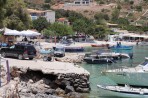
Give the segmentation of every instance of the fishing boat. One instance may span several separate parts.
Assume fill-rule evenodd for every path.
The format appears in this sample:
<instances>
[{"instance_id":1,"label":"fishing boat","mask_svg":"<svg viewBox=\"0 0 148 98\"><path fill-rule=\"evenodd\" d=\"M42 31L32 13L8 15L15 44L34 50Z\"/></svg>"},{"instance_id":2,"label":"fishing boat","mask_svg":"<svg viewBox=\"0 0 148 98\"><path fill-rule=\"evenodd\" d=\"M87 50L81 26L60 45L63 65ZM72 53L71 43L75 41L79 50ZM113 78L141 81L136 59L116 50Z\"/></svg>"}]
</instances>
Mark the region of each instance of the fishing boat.
<instances>
[{"instance_id":1,"label":"fishing boat","mask_svg":"<svg viewBox=\"0 0 148 98\"><path fill-rule=\"evenodd\" d=\"M109 63L113 63L116 61L114 60L119 60L128 58L132 58L132 57L125 53L121 53L109 52L102 52L96 51L98 52L86 53L84 57L84 61L90 64L96 64Z\"/></svg>"},{"instance_id":2,"label":"fishing boat","mask_svg":"<svg viewBox=\"0 0 148 98\"><path fill-rule=\"evenodd\" d=\"M99 44L101 45L97 44L91 44L92 47L107 47L107 44Z\"/></svg>"},{"instance_id":3,"label":"fishing boat","mask_svg":"<svg viewBox=\"0 0 148 98\"><path fill-rule=\"evenodd\" d=\"M115 85L111 86L97 85L98 89L99 87L99 92L100 96L104 97L108 97L111 98L109 97L116 98L118 97L119 98L148 98L148 89L144 88L136 88L128 86L129 85L121 86L116 85L114 86Z\"/></svg>"},{"instance_id":4,"label":"fishing boat","mask_svg":"<svg viewBox=\"0 0 148 98\"><path fill-rule=\"evenodd\" d=\"M116 46L112 46L108 48L110 49L117 50L115 49L122 50L129 50L133 49L133 46L122 46L124 45L119 46L115 45Z\"/></svg>"},{"instance_id":5,"label":"fishing boat","mask_svg":"<svg viewBox=\"0 0 148 98\"><path fill-rule=\"evenodd\" d=\"M106 55L91 55L87 54L86 56L85 54L84 60L86 63L91 64L101 64L114 63L115 61L114 62L113 58L105 56Z\"/></svg>"},{"instance_id":6,"label":"fishing boat","mask_svg":"<svg viewBox=\"0 0 148 98\"><path fill-rule=\"evenodd\" d=\"M118 84L128 84L132 86L141 87L148 87L148 58L146 57L144 62L140 64L135 67L131 68L124 68L109 70L105 70L107 71L102 72L102 74L108 77Z\"/></svg>"},{"instance_id":7,"label":"fishing boat","mask_svg":"<svg viewBox=\"0 0 148 98\"><path fill-rule=\"evenodd\" d=\"M120 42L118 43L116 44L118 45L115 45L108 47L109 49L116 50L129 50L133 49L133 46L129 46L121 45L121 42Z\"/></svg>"}]
</instances>

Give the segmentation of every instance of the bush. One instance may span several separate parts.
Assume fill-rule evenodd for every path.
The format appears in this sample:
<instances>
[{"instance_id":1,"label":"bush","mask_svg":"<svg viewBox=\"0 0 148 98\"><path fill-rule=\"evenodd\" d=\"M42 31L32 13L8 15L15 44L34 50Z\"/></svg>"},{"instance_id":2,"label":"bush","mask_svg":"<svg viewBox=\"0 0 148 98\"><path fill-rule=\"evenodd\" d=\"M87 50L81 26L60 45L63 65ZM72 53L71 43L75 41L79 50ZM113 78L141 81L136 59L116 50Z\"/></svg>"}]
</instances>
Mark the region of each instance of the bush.
<instances>
[{"instance_id":1,"label":"bush","mask_svg":"<svg viewBox=\"0 0 148 98\"><path fill-rule=\"evenodd\" d=\"M136 10L140 12L141 10L142 12L142 6L136 6Z\"/></svg>"}]
</instances>

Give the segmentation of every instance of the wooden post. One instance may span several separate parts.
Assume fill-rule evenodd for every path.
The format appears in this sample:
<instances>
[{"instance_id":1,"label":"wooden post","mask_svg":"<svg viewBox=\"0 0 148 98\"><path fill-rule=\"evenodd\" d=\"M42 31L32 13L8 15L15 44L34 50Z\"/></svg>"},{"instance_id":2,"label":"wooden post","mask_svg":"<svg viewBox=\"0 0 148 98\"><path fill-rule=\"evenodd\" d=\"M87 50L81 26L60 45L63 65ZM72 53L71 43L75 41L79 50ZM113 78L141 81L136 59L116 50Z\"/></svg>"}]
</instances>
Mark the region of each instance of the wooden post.
<instances>
[{"instance_id":1,"label":"wooden post","mask_svg":"<svg viewBox=\"0 0 148 98\"><path fill-rule=\"evenodd\" d=\"M10 73L9 64L8 60L6 60L7 72L7 83L10 82Z\"/></svg>"}]
</instances>

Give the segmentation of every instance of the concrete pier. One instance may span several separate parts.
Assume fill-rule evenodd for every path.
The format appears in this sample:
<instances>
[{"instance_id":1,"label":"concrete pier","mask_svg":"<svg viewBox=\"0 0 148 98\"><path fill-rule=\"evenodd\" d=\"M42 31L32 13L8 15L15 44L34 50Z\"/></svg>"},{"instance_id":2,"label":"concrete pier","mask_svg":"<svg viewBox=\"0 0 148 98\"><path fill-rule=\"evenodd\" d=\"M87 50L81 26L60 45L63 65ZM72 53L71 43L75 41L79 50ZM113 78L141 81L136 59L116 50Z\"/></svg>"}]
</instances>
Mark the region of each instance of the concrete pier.
<instances>
[{"instance_id":1,"label":"concrete pier","mask_svg":"<svg viewBox=\"0 0 148 98\"><path fill-rule=\"evenodd\" d=\"M13 91L18 91L21 97L27 98L27 95L33 98L36 96L47 96L45 97L53 95L61 97L68 96L67 98L71 98L69 95L71 95L71 93L75 94L72 96L80 95L78 96L82 96L76 92L88 93L90 90L90 86L89 79L90 73L86 70L80 66L72 63L59 62L55 61L50 61L34 60L20 60L9 58L5 58L9 61L11 77L11 81L5 89L4 92L10 89L9 87L12 85L17 88L11 88L11 90L9 91L15 92ZM5 62L1 64L4 66L6 66ZM2 88L0 88L0 89L4 89ZM52 95L47 95L50 94ZM25 88L25 92L24 90Z\"/></svg>"}]
</instances>

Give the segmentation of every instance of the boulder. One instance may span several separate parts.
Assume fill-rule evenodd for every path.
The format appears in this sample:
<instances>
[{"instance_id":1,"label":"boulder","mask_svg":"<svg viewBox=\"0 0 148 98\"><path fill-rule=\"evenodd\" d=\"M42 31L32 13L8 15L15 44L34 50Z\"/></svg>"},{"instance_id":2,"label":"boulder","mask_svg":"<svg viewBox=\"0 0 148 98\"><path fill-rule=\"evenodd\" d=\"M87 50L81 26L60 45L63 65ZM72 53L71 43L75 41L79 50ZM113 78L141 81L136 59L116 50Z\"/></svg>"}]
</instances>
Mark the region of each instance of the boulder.
<instances>
[{"instance_id":1,"label":"boulder","mask_svg":"<svg viewBox=\"0 0 148 98\"><path fill-rule=\"evenodd\" d=\"M59 88L58 87L55 91L57 95L65 94L65 91Z\"/></svg>"},{"instance_id":2,"label":"boulder","mask_svg":"<svg viewBox=\"0 0 148 98\"><path fill-rule=\"evenodd\" d=\"M73 87L74 86L66 86L65 91L65 93L74 92L75 91Z\"/></svg>"},{"instance_id":3,"label":"boulder","mask_svg":"<svg viewBox=\"0 0 148 98\"><path fill-rule=\"evenodd\" d=\"M51 95L55 94L55 89L48 89L44 91L44 93L49 95L50 93Z\"/></svg>"}]
</instances>

